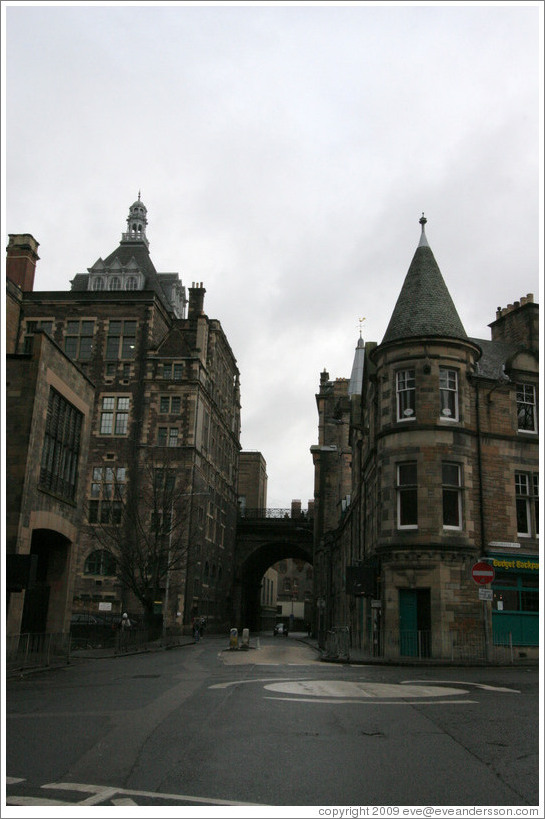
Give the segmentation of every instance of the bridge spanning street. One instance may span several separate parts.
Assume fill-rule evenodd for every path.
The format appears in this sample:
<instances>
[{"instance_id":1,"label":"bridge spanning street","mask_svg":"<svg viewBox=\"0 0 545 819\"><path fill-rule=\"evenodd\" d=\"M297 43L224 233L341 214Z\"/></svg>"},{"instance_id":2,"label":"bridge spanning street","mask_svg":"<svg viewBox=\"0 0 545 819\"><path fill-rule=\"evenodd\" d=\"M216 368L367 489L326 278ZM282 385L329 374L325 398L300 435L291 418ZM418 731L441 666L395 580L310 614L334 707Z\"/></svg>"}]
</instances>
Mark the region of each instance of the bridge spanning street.
<instances>
[{"instance_id":1,"label":"bridge spanning street","mask_svg":"<svg viewBox=\"0 0 545 819\"><path fill-rule=\"evenodd\" d=\"M312 564L313 558L313 518L304 513L292 514L292 509L247 509L242 511L237 520L237 533L236 538L234 600L235 610L239 616L239 622L252 631L258 631L260 627L260 598L262 577L269 567L280 560L290 558L299 559Z\"/></svg>"}]
</instances>

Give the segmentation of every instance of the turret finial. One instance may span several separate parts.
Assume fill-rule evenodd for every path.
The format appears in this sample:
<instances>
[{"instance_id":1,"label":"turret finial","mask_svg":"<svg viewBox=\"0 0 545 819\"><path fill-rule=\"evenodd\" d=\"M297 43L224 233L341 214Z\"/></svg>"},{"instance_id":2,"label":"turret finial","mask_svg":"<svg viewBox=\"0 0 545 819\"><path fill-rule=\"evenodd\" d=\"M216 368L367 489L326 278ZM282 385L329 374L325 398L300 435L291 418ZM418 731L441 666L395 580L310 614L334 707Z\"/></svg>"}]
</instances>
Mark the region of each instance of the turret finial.
<instances>
[{"instance_id":1,"label":"turret finial","mask_svg":"<svg viewBox=\"0 0 545 819\"><path fill-rule=\"evenodd\" d=\"M420 223L422 227L422 231L421 236L419 243L419 247L424 246L428 246L427 238L425 232L425 227L427 220L425 217L424 212L422 212L422 216L419 220L419 225Z\"/></svg>"}]
</instances>

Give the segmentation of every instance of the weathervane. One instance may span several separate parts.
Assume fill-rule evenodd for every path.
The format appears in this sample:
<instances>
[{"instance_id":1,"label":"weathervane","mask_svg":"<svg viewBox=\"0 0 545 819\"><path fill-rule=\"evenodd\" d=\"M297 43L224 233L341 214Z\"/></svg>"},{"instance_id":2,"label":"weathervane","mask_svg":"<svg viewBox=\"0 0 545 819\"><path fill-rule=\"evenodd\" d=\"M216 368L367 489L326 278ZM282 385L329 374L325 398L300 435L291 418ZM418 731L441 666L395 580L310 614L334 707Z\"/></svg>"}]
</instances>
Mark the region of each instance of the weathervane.
<instances>
[{"instance_id":1,"label":"weathervane","mask_svg":"<svg viewBox=\"0 0 545 819\"><path fill-rule=\"evenodd\" d=\"M359 323L359 326L360 338L362 338L362 326L364 321L366 320L365 317L362 317L358 319Z\"/></svg>"}]
</instances>

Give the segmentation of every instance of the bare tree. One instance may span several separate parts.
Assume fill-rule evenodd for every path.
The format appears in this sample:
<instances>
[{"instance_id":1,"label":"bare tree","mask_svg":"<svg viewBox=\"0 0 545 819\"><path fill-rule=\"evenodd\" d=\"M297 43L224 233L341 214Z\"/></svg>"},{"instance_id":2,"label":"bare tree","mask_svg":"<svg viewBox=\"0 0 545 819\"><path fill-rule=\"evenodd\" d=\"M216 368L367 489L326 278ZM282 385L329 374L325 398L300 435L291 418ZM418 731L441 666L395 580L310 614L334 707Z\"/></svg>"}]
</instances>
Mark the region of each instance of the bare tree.
<instances>
[{"instance_id":1,"label":"bare tree","mask_svg":"<svg viewBox=\"0 0 545 819\"><path fill-rule=\"evenodd\" d=\"M137 468L128 477L125 470L112 467L108 476L111 480L105 493L102 485L102 499L89 509L89 522L93 524L95 536L102 546L113 554L116 560L116 573L123 587L133 593L142 605L147 623L153 623L154 602L162 599L171 577L176 576L183 584L186 574L192 533L196 532L198 515L193 507L208 493L193 491L191 470L175 459L175 454L162 448L147 449ZM163 618L167 614L163 605Z\"/></svg>"}]
</instances>

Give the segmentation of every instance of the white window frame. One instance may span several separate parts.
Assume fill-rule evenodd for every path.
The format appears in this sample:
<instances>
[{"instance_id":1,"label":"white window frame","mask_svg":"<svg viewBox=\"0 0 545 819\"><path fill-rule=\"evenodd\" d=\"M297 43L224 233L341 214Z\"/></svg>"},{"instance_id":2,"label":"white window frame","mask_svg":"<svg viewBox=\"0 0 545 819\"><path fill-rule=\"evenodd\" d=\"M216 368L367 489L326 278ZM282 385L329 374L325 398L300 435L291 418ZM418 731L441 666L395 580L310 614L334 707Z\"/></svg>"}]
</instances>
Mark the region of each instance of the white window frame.
<instances>
[{"instance_id":1,"label":"white window frame","mask_svg":"<svg viewBox=\"0 0 545 819\"><path fill-rule=\"evenodd\" d=\"M397 530L418 530L418 467L416 461L406 462L398 463L396 467L397 483L396 487L397 501ZM412 491L416 492L416 523L406 524L401 524L401 503L402 493ZM400 471L405 466L413 466L416 470L416 484L401 483L400 476Z\"/></svg>"},{"instance_id":2,"label":"white window frame","mask_svg":"<svg viewBox=\"0 0 545 819\"><path fill-rule=\"evenodd\" d=\"M515 471L515 493L516 513L517 537L522 538L539 538L539 472L533 472ZM519 510L523 505L526 521L526 531L519 531Z\"/></svg>"},{"instance_id":3,"label":"white window frame","mask_svg":"<svg viewBox=\"0 0 545 819\"><path fill-rule=\"evenodd\" d=\"M532 434L537 434L537 417L536 394L536 390L534 384L522 383L517 383L516 388L517 431ZM532 407L533 424L533 428L521 427L519 425L519 408L525 406Z\"/></svg>"},{"instance_id":4,"label":"white window frame","mask_svg":"<svg viewBox=\"0 0 545 819\"><path fill-rule=\"evenodd\" d=\"M452 368L442 367L439 370L440 409L440 420L448 422L457 422L459 419L459 384L458 371ZM447 396L454 396L453 400L454 404L453 410L444 405L443 397L444 393ZM453 376L454 386L451 386Z\"/></svg>"},{"instance_id":5,"label":"white window frame","mask_svg":"<svg viewBox=\"0 0 545 819\"><path fill-rule=\"evenodd\" d=\"M460 464L448 461L442 462L442 481L443 501L442 505L443 523L443 530L462 531L462 472ZM444 495L445 491L453 493L456 492L457 499L458 521L458 525L445 524L444 519ZM443 470L445 466L455 467L457 470L457 484L446 483Z\"/></svg>"},{"instance_id":6,"label":"white window frame","mask_svg":"<svg viewBox=\"0 0 545 819\"><path fill-rule=\"evenodd\" d=\"M416 419L416 392L415 369L406 369L396 372L396 413L398 422L413 421ZM406 402L408 403L402 411L402 408Z\"/></svg>"},{"instance_id":7,"label":"white window frame","mask_svg":"<svg viewBox=\"0 0 545 819\"><path fill-rule=\"evenodd\" d=\"M99 434L105 436L124 437L128 435L130 416L130 396L123 395L119 396L106 395L102 397L101 402Z\"/></svg>"}]
</instances>

